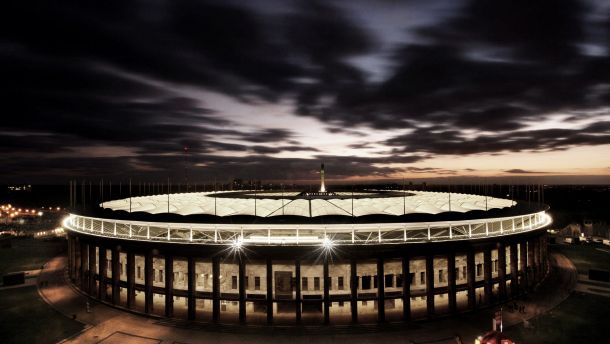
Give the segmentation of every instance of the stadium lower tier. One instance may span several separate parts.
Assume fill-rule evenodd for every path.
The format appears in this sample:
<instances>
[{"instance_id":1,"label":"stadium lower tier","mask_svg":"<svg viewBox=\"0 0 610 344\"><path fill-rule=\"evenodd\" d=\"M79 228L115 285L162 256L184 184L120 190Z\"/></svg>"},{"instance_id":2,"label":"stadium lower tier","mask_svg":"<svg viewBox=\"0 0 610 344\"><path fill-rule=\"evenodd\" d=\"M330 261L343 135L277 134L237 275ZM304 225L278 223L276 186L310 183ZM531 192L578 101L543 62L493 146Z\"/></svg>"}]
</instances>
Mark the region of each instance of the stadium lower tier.
<instances>
[{"instance_id":1,"label":"stadium lower tier","mask_svg":"<svg viewBox=\"0 0 610 344\"><path fill-rule=\"evenodd\" d=\"M548 268L545 230L540 230L482 239L388 245L339 245L332 247L292 246L271 246L233 247L220 245L183 244L126 240L69 232L69 275L74 284L84 293L114 306L151 315L205 322L263 324L340 324L414 320L468 311L500 303L522 294L544 278Z\"/></svg>"}]
</instances>

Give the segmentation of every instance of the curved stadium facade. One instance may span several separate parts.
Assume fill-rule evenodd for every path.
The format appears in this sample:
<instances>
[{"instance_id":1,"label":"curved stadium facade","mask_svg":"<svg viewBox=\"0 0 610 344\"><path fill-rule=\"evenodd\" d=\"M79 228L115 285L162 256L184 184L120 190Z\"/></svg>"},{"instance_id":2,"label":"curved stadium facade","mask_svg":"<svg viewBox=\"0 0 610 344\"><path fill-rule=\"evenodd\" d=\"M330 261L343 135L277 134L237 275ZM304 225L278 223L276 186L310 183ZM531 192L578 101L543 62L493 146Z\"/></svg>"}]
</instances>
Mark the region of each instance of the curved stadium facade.
<instances>
[{"instance_id":1,"label":"curved stadium facade","mask_svg":"<svg viewBox=\"0 0 610 344\"><path fill-rule=\"evenodd\" d=\"M543 278L547 271L545 227L551 223L545 206L477 195L415 191L403 192L378 191L297 193L261 191L167 194L121 199L102 203L99 209L72 213L63 223L69 234L69 275L83 292L115 306L158 316L210 322L261 324L295 324L299 323L338 324L410 320L466 311L499 303L521 294Z\"/></svg>"}]
</instances>

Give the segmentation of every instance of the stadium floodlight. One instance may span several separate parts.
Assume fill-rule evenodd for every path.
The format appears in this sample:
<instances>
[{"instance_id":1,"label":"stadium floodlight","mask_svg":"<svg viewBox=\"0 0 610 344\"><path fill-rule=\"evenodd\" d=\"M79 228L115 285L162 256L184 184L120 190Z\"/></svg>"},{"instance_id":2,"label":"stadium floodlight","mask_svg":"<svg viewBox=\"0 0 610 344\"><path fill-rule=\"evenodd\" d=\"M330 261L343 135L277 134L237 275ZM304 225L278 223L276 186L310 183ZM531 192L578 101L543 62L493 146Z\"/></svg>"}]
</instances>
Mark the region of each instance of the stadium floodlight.
<instances>
[{"instance_id":1,"label":"stadium floodlight","mask_svg":"<svg viewBox=\"0 0 610 344\"><path fill-rule=\"evenodd\" d=\"M330 250L333 248L334 244L334 242L327 236L325 236L322 242L322 245L325 250Z\"/></svg>"},{"instance_id":2,"label":"stadium floodlight","mask_svg":"<svg viewBox=\"0 0 610 344\"><path fill-rule=\"evenodd\" d=\"M232 244L231 245L233 249L241 249L243 245L243 237L240 235L237 239L233 240Z\"/></svg>"}]
</instances>

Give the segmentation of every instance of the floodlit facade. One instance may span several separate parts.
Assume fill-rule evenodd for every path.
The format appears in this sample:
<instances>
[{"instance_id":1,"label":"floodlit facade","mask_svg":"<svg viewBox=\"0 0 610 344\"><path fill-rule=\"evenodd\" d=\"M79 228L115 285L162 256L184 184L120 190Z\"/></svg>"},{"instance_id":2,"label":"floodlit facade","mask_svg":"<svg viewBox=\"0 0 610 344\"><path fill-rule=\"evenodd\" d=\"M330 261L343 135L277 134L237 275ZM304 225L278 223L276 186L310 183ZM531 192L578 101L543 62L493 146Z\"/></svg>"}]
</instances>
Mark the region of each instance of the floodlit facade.
<instances>
[{"instance_id":1,"label":"floodlit facade","mask_svg":"<svg viewBox=\"0 0 610 344\"><path fill-rule=\"evenodd\" d=\"M545 227L550 224L547 207L476 195L412 191L406 192L302 193L246 191L209 193L167 194L116 200L101 204L102 210L93 213L73 212L63 223L69 234L69 276L82 291L115 306L158 316L208 322L259 324L336 324L404 321L472 310L501 302L521 294L543 278L547 272Z\"/></svg>"}]
</instances>

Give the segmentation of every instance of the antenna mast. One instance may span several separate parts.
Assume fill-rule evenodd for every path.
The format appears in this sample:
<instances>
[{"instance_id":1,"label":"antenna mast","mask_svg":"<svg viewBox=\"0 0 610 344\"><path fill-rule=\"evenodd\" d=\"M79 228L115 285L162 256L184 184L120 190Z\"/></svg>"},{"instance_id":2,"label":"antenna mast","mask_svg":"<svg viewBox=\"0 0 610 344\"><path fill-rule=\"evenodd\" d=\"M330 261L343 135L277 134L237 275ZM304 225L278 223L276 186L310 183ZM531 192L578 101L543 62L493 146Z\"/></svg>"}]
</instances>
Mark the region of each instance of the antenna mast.
<instances>
[{"instance_id":1,"label":"antenna mast","mask_svg":"<svg viewBox=\"0 0 610 344\"><path fill-rule=\"evenodd\" d=\"M325 176L324 167L324 163L321 164L320 174L320 178L321 182L319 191L320 193L324 193L326 192L325 183Z\"/></svg>"}]
</instances>

